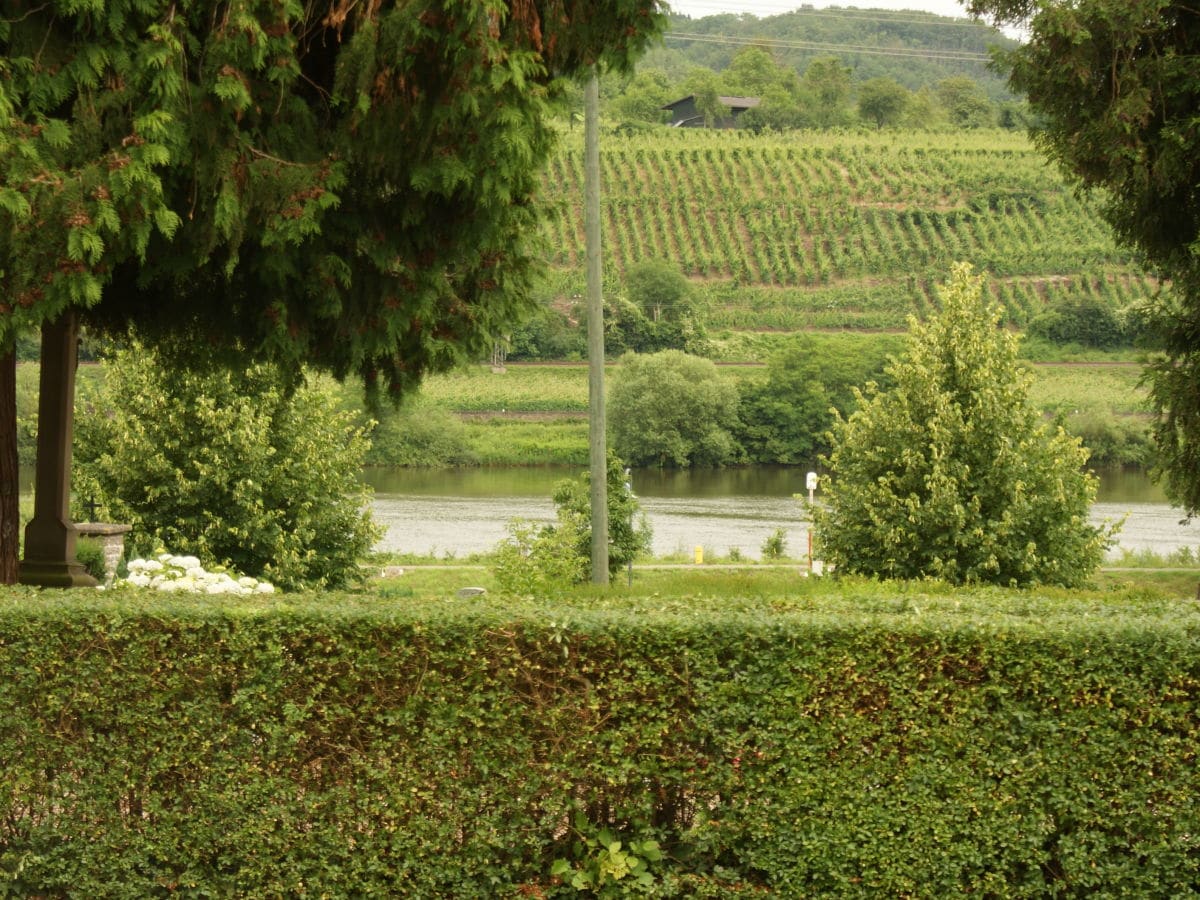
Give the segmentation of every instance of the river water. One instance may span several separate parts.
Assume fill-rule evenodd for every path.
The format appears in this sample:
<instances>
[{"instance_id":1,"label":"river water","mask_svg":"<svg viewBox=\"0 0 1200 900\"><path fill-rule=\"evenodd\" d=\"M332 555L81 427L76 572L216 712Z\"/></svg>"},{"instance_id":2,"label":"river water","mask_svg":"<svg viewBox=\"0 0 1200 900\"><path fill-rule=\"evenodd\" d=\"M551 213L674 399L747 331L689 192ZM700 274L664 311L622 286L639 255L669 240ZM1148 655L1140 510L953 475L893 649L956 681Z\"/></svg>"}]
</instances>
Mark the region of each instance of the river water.
<instances>
[{"instance_id":1,"label":"river water","mask_svg":"<svg viewBox=\"0 0 1200 900\"><path fill-rule=\"evenodd\" d=\"M375 490L374 518L387 529L378 549L424 555L460 557L490 550L505 537L508 522L516 517L535 522L553 522L555 509L549 497L557 480L577 474L577 470L554 468L486 468L451 470L375 469L364 476ZM747 558L760 558L762 545L779 528L784 529L789 555L800 557L806 552L809 528L802 505L792 495L805 492L805 470L795 468L759 467L743 469L687 471L636 470L631 482L653 530L653 551L656 556L683 554L691 558L697 545L708 555L727 556L734 548ZM1180 511L1169 506L1159 488L1141 471L1119 470L1100 473L1100 490L1091 514L1094 522L1125 520L1110 557L1118 557L1122 550L1149 550L1164 556L1182 547L1200 551L1200 522L1182 525Z\"/></svg>"}]
</instances>

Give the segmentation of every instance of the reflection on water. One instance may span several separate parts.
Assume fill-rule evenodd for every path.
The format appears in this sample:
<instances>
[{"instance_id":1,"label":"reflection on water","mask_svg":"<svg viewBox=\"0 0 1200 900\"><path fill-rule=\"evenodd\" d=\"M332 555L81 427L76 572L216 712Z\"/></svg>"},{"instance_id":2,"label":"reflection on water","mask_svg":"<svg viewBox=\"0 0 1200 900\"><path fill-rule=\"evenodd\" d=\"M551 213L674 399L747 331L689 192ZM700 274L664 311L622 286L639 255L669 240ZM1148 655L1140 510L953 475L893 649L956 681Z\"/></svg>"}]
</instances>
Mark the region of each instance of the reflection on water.
<instances>
[{"instance_id":1,"label":"reflection on water","mask_svg":"<svg viewBox=\"0 0 1200 900\"><path fill-rule=\"evenodd\" d=\"M505 537L508 520L515 517L546 523L555 517L550 495L557 480L577 475L579 470L555 468L496 468L457 470L370 470L365 477L376 490L375 515L388 531L379 548L416 554L461 555L488 551ZM745 469L682 471L638 470L631 480L653 529L655 555L689 554L699 545L708 554L727 555L733 547L749 558L757 558L766 539L783 527L790 555L802 556L807 545L809 525L802 506L792 495L804 492L804 468L758 467ZM1183 526L1179 511L1168 506L1160 490L1141 471L1102 471L1098 501L1091 514L1094 522L1126 518L1115 549L1150 550L1164 555L1180 547L1200 548L1200 524Z\"/></svg>"}]
</instances>

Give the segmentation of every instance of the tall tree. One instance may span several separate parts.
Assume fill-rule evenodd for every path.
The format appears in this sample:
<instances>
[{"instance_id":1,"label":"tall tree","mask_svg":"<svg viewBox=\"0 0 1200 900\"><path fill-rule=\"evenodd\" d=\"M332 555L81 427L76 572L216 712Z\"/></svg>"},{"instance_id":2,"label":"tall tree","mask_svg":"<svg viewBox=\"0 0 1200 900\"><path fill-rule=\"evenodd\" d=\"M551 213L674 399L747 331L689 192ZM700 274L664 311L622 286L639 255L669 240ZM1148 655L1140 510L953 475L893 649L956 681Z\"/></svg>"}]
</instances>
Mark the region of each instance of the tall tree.
<instances>
[{"instance_id":1,"label":"tall tree","mask_svg":"<svg viewBox=\"0 0 1200 900\"><path fill-rule=\"evenodd\" d=\"M0 352L12 346L17 330L57 320L71 310L91 327L121 331L134 326L144 338L175 348L222 348L291 365L314 364L341 376L354 372L398 395L435 369L489 346L522 313L537 260L539 170L553 144L547 104L558 78L596 65L624 67L663 24L661 0L369 0L204 0L183 4L169 0L51 0L38 4L0 0Z\"/></svg>"},{"instance_id":2,"label":"tall tree","mask_svg":"<svg viewBox=\"0 0 1200 900\"><path fill-rule=\"evenodd\" d=\"M1200 74L1195 61L1200 52L1200 7L1175 0L969 0L971 13L1025 28L1029 38L1021 47L997 56L1014 89L1025 94L1037 117L1033 138L1084 190L1096 192L1119 241L1135 249L1150 268L1170 282L1155 312L1164 341L1165 356L1147 370L1157 416L1156 435L1167 494L1191 516L1200 511L1200 189Z\"/></svg>"},{"instance_id":3,"label":"tall tree","mask_svg":"<svg viewBox=\"0 0 1200 900\"><path fill-rule=\"evenodd\" d=\"M1088 453L1060 427L1046 425L1028 399L1029 375L1016 362L1016 337L999 327L1000 307L983 295L981 279L960 263L941 292L941 310L936 317L913 328L906 353L886 369L895 386L881 392L870 388L854 413L834 423L832 452L827 460L825 506L815 510L815 528L826 558L841 570L893 578L938 577L954 583L988 582L1005 585L1080 584L1100 562L1109 540L1109 530L1089 524L1088 512L1096 490L1096 478L1082 469Z\"/></svg>"},{"instance_id":4,"label":"tall tree","mask_svg":"<svg viewBox=\"0 0 1200 900\"><path fill-rule=\"evenodd\" d=\"M890 78L878 77L867 80L859 86L858 97L858 109L860 117L872 122L879 128L897 123L902 119L911 92Z\"/></svg>"},{"instance_id":5,"label":"tall tree","mask_svg":"<svg viewBox=\"0 0 1200 900\"><path fill-rule=\"evenodd\" d=\"M848 119L848 104L851 86L851 70L836 58L831 56L824 56L813 59L805 70L802 80L803 87L811 96L815 106L814 114L818 124L824 127L846 123Z\"/></svg>"}]
</instances>

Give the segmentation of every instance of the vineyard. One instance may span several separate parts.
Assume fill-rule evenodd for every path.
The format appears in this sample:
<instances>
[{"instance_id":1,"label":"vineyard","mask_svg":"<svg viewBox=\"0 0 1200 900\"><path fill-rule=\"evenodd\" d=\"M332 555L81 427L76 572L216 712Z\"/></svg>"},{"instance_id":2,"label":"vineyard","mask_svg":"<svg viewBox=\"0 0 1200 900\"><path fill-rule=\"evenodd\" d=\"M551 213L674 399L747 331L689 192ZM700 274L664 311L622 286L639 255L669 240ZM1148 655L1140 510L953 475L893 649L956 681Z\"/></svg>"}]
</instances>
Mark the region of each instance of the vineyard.
<instances>
[{"instance_id":1,"label":"vineyard","mask_svg":"<svg viewBox=\"0 0 1200 900\"><path fill-rule=\"evenodd\" d=\"M1119 309L1148 296L1156 287L1114 243L1093 202L1079 198L1023 135L998 131L957 133L798 133L776 136L697 129L662 130L647 136L605 135L601 143L606 277L615 288L625 267L646 258L672 259L703 290L710 328L743 330L884 329L904 327L908 314L922 315L937 305L935 288L955 261L966 260L992 276L991 287L1012 325L1022 326L1054 299L1084 294ZM573 291L582 283L584 174L581 137L567 136L547 175L547 195L553 205L547 233L554 264Z\"/></svg>"}]
</instances>

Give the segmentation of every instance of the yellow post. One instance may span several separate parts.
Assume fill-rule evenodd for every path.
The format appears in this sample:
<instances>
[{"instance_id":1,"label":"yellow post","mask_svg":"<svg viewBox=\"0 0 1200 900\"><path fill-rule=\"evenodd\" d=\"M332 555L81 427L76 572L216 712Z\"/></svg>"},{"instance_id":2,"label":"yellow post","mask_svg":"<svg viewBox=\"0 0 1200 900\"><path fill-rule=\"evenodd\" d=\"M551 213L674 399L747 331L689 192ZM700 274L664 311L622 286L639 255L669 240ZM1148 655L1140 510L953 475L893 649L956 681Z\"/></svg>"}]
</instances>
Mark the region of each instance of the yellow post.
<instances>
[{"instance_id":1,"label":"yellow post","mask_svg":"<svg viewBox=\"0 0 1200 900\"><path fill-rule=\"evenodd\" d=\"M695 548L695 563L698 565L703 564L703 547L698 544Z\"/></svg>"}]
</instances>

